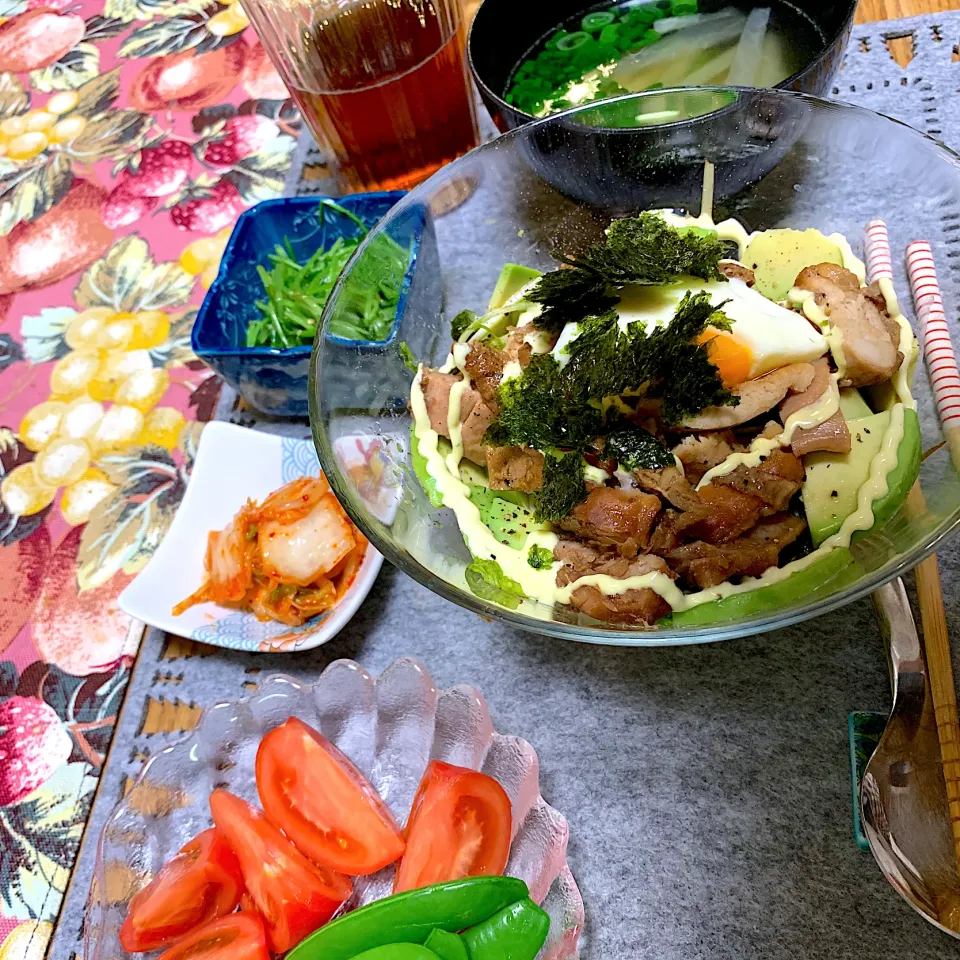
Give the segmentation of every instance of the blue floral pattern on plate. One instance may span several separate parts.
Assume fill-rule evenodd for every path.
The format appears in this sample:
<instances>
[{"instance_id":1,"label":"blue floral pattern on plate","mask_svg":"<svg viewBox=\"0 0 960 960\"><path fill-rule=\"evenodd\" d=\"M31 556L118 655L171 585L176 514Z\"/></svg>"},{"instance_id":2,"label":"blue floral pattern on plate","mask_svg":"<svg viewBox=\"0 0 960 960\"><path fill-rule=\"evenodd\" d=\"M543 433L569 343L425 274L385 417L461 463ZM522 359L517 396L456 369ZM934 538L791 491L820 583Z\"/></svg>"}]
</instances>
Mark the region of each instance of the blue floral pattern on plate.
<instances>
[{"instance_id":1,"label":"blue floral pattern on plate","mask_svg":"<svg viewBox=\"0 0 960 960\"><path fill-rule=\"evenodd\" d=\"M191 639L202 642L246 652L262 652L280 642L284 650L297 649L308 636L316 632L327 618L328 613L321 614L299 627L292 627L276 622L261 622L253 614L237 612L195 629L191 635Z\"/></svg>"},{"instance_id":2,"label":"blue floral pattern on plate","mask_svg":"<svg viewBox=\"0 0 960 960\"><path fill-rule=\"evenodd\" d=\"M284 483L306 476L319 477L321 472L319 461L314 447L311 442L284 437L282 441L282 478Z\"/></svg>"}]
</instances>

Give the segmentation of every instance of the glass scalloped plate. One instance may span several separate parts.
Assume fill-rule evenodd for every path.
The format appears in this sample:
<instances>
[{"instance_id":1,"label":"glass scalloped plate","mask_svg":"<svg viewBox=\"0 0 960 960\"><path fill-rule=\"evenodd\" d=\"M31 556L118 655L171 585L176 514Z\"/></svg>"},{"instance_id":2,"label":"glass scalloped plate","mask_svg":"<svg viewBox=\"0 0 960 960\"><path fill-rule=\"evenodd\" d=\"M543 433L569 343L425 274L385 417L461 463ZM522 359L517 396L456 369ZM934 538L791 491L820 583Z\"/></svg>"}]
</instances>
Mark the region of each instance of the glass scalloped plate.
<instances>
[{"instance_id":1,"label":"glass scalloped plate","mask_svg":"<svg viewBox=\"0 0 960 960\"><path fill-rule=\"evenodd\" d=\"M362 770L401 824L406 822L416 788L429 760L437 759L486 772L501 783L513 803L513 837L506 873L524 880L551 918L551 930L538 960L570 960L579 956L584 915L581 895L567 863L568 822L540 796L538 757L527 741L495 732L486 702L476 689L463 685L439 692L426 668L413 658L400 658L375 678L355 661L337 660L326 668L312 687L280 674L266 677L252 698L219 703L206 710L193 734L152 756L107 821L100 836L85 925L84 960L114 960L125 955L117 937L131 898L188 839L211 825L207 798L216 787L224 787L252 802L258 802L253 768L257 747L263 735L293 714L322 732ZM344 908L347 912L391 893L393 866L355 882L355 892Z\"/></svg>"}]
</instances>

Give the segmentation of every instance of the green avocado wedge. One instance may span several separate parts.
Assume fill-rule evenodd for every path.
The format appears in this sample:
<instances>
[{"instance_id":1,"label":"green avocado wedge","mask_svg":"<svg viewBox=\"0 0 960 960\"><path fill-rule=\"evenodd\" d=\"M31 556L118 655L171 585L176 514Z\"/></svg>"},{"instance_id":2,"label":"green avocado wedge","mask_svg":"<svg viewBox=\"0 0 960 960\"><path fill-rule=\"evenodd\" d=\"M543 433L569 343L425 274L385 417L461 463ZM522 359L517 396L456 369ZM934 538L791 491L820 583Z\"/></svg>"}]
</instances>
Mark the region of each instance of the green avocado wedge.
<instances>
[{"instance_id":1,"label":"green avocado wedge","mask_svg":"<svg viewBox=\"0 0 960 960\"><path fill-rule=\"evenodd\" d=\"M904 435L898 450L896 466L888 475L888 494L873 502L874 525L870 530L876 530L890 519L903 504L918 478L922 459L922 435L918 416L916 410L906 409L904 413ZM872 531L868 530L854 534L854 541Z\"/></svg>"},{"instance_id":2,"label":"green avocado wedge","mask_svg":"<svg viewBox=\"0 0 960 960\"><path fill-rule=\"evenodd\" d=\"M817 545L839 531L845 521L857 508L859 491L869 475L872 461L880 450L890 422L891 411L884 411L848 422L853 447L849 454L813 453L804 458L806 478L801 492L812 541ZM874 530L888 520L906 498L919 472L922 441L918 417L915 411L906 408L904 412L904 434L897 452L896 465L887 475L888 493L873 502ZM863 536L864 531L853 536Z\"/></svg>"},{"instance_id":3,"label":"green avocado wedge","mask_svg":"<svg viewBox=\"0 0 960 960\"><path fill-rule=\"evenodd\" d=\"M843 261L839 247L817 230L771 229L757 234L753 237L742 255L742 262L754 271L756 289L767 298L776 301L783 300L794 285L798 274L806 267L828 262L840 265Z\"/></svg>"},{"instance_id":4,"label":"green avocado wedge","mask_svg":"<svg viewBox=\"0 0 960 960\"><path fill-rule=\"evenodd\" d=\"M837 549L783 580L768 586L704 603L686 610L672 613L658 621L658 626L683 628L704 626L745 617L771 613L784 608L801 596L818 588L828 581L835 581L839 586L859 576L859 570L850 551L846 549Z\"/></svg>"},{"instance_id":5,"label":"green avocado wedge","mask_svg":"<svg viewBox=\"0 0 960 960\"><path fill-rule=\"evenodd\" d=\"M411 422L410 435L410 454L411 464L415 475L433 507L438 508L443 507L443 499L435 480L428 472L426 457L421 453L416 435L416 424ZM437 443L450 443L442 438Z\"/></svg>"},{"instance_id":6,"label":"green avocado wedge","mask_svg":"<svg viewBox=\"0 0 960 960\"><path fill-rule=\"evenodd\" d=\"M506 305L507 301L534 280L541 276L540 271L524 266L512 263L507 263L503 267L496 286L488 304L488 310L496 310Z\"/></svg>"},{"instance_id":7,"label":"green avocado wedge","mask_svg":"<svg viewBox=\"0 0 960 960\"><path fill-rule=\"evenodd\" d=\"M869 416L873 412L866 402L858 389L852 387L840 389L840 409L847 422Z\"/></svg>"},{"instance_id":8,"label":"green avocado wedge","mask_svg":"<svg viewBox=\"0 0 960 960\"><path fill-rule=\"evenodd\" d=\"M809 566L774 584L702 604L684 611L675 612L661 619L657 626L685 628L722 623L735 619L772 613L788 606L799 598L818 590L828 581L834 591L856 581L863 571L848 548L839 548L812 562ZM906 409L904 421L904 435L899 447L896 465L888 475L888 493L873 502L874 526L868 531L861 531L853 535L855 540L877 530L893 516L903 503L917 479L921 463L922 440L918 416L914 410Z\"/></svg>"},{"instance_id":9,"label":"green avocado wedge","mask_svg":"<svg viewBox=\"0 0 960 960\"><path fill-rule=\"evenodd\" d=\"M529 531L539 526L535 521L532 512L524 507L500 498L489 488L470 484L469 495L471 502L479 509L481 521L501 544L520 551L525 544Z\"/></svg>"}]
</instances>

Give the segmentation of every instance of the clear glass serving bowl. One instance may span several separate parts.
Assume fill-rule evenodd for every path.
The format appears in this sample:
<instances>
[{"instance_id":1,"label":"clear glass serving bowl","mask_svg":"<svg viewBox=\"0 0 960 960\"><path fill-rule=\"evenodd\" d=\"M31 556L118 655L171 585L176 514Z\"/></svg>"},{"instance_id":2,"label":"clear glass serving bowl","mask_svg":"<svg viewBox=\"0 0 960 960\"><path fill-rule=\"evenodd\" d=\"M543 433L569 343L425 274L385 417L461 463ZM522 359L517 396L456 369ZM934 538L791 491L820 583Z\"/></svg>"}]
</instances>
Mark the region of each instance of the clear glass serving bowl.
<instances>
[{"instance_id":1,"label":"clear glass serving bowl","mask_svg":"<svg viewBox=\"0 0 960 960\"><path fill-rule=\"evenodd\" d=\"M466 685L439 692L424 665L410 658L398 659L376 678L355 661L339 660L329 665L311 688L283 675L267 676L252 698L216 704L205 711L194 734L154 755L106 822L100 837L85 926L84 960L113 960L126 955L117 938L131 899L187 840L211 826L208 797L221 786L258 805L254 766L257 748L264 734L294 715L321 732L355 763L381 795L400 824L405 823L421 776L432 758L483 771L499 781L511 799L514 817L512 842L506 874L526 880L532 896L551 916L550 934L537 960L573 960L578 957L584 917L582 898L566 860L568 821L540 796L538 755L526 740L496 733L483 695ZM386 896L393 889L393 865L369 877L357 878L345 912Z\"/></svg>"},{"instance_id":2,"label":"clear glass serving bowl","mask_svg":"<svg viewBox=\"0 0 960 960\"><path fill-rule=\"evenodd\" d=\"M420 251L398 334L424 364L439 365L450 350L449 322L463 308L483 312L504 262L555 269L553 254L576 252L597 238L610 219L665 205L699 214L704 160L716 163L716 220L735 215L750 230L786 227L844 233L862 259L865 223L878 216L887 220L892 245L896 288L905 313L914 320L903 255L908 242L922 238L932 243L948 318L960 313L960 157L907 126L865 110L796 93L702 88L635 95L570 111L508 133L444 168L402 200L376 229L403 237L413 222L423 224ZM515 612L472 595L462 574L470 560L451 510L433 509L412 473L408 452L411 420L407 404L412 376L398 350L372 357L319 336L311 364L311 422L320 459L335 491L356 523L389 560L436 593L485 617L570 639L622 645L674 644L717 640L768 630L820 614L865 595L933 552L960 522L960 480L948 446L933 449L944 439L925 366L919 362L914 386L927 456L919 476L924 497L854 543L852 564L776 608L693 627L615 628L530 601ZM350 432L385 437L383 481L401 487L401 506L391 525L379 521L370 508L372 492L357 485L333 454L335 441ZM693 119L631 130L629 118L674 109L713 96L714 108ZM342 282L328 303L325 324L343 310ZM361 247L351 265L354 269L367 250Z\"/></svg>"}]
</instances>

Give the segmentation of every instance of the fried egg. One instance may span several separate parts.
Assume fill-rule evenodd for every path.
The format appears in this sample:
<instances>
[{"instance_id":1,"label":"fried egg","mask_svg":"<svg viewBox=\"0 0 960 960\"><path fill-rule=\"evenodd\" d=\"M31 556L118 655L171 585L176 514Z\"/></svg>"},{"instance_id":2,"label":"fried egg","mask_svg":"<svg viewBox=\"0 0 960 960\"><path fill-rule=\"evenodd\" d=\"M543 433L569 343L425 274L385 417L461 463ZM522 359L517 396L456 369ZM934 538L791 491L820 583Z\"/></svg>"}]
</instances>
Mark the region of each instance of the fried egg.
<instances>
[{"instance_id":1,"label":"fried egg","mask_svg":"<svg viewBox=\"0 0 960 960\"><path fill-rule=\"evenodd\" d=\"M729 387L757 377L790 363L811 362L828 353L827 339L803 316L769 300L739 279L705 282L691 278L678 284L663 286L630 285L620 291L621 302L617 307L621 329L638 320L645 324L647 331L670 323L679 303L687 292L709 292L712 303L719 306L724 300L729 301L721 309L732 322L730 332L708 328L699 340L708 344L708 357L718 368L725 385Z\"/></svg>"}]
</instances>

